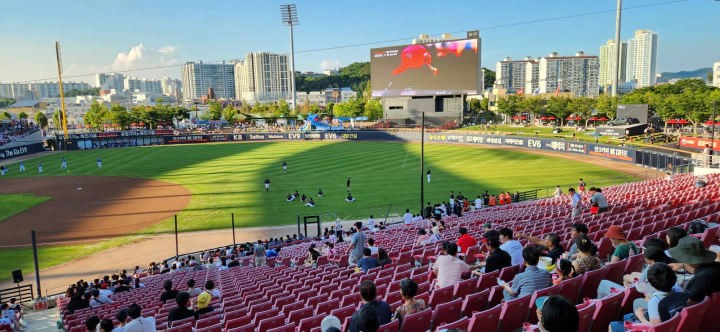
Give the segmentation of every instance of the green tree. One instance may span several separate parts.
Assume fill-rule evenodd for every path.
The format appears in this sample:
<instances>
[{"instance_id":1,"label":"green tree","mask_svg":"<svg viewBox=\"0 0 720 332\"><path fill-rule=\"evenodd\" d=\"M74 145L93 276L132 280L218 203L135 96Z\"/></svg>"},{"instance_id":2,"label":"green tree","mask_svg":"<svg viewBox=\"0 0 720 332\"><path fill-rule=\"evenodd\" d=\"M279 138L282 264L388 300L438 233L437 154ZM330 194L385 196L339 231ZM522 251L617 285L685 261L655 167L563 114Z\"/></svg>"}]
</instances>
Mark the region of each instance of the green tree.
<instances>
[{"instance_id":1,"label":"green tree","mask_svg":"<svg viewBox=\"0 0 720 332\"><path fill-rule=\"evenodd\" d=\"M679 102L675 99L679 98L679 96L674 94L669 95L651 94L648 99L649 105L654 111L656 115L662 119L665 123L665 129L667 129L667 121L682 115L678 111L674 106Z\"/></svg>"},{"instance_id":2,"label":"green tree","mask_svg":"<svg viewBox=\"0 0 720 332\"><path fill-rule=\"evenodd\" d=\"M572 99L569 105L572 111L585 120L585 127L587 127L590 117L595 106L595 100L588 97L581 96Z\"/></svg>"},{"instance_id":3,"label":"green tree","mask_svg":"<svg viewBox=\"0 0 720 332\"><path fill-rule=\"evenodd\" d=\"M18 119L22 120L26 120L28 118L28 114L24 112L20 112L18 115Z\"/></svg>"},{"instance_id":4,"label":"green tree","mask_svg":"<svg viewBox=\"0 0 720 332\"><path fill-rule=\"evenodd\" d=\"M0 120L10 120L12 119L12 115L9 112L5 111L1 114L0 115Z\"/></svg>"},{"instance_id":5,"label":"green tree","mask_svg":"<svg viewBox=\"0 0 720 332\"><path fill-rule=\"evenodd\" d=\"M191 113L188 109L182 106L176 106L171 109L174 120L178 122L178 123L190 118Z\"/></svg>"},{"instance_id":6,"label":"green tree","mask_svg":"<svg viewBox=\"0 0 720 332\"><path fill-rule=\"evenodd\" d=\"M612 120L616 117L617 107L620 98L616 96L614 97L607 94L601 94L596 100L595 105L597 112L603 114L608 118Z\"/></svg>"},{"instance_id":7,"label":"green tree","mask_svg":"<svg viewBox=\"0 0 720 332\"><path fill-rule=\"evenodd\" d=\"M327 103L326 108L325 108L328 113L333 114L333 110L335 103L331 101Z\"/></svg>"},{"instance_id":8,"label":"green tree","mask_svg":"<svg viewBox=\"0 0 720 332\"><path fill-rule=\"evenodd\" d=\"M672 106L678 113L683 115L687 120L693 124L694 133L695 131L696 133L698 125L709 119L712 113L708 102L709 100L709 93L704 93L687 89L681 94L675 95L675 97L671 98Z\"/></svg>"},{"instance_id":9,"label":"green tree","mask_svg":"<svg viewBox=\"0 0 720 332\"><path fill-rule=\"evenodd\" d=\"M62 128L62 111L60 110L56 110L53 114L53 126L57 129Z\"/></svg>"},{"instance_id":10,"label":"green tree","mask_svg":"<svg viewBox=\"0 0 720 332\"><path fill-rule=\"evenodd\" d=\"M545 103L543 99L537 96L529 97L524 99L521 106L523 110L526 110L532 113L536 116L540 116L545 108Z\"/></svg>"},{"instance_id":11,"label":"green tree","mask_svg":"<svg viewBox=\"0 0 720 332\"><path fill-rule=\"evenodd\" d=\"M107 107L104 103L100 104L96 99L91 105L89 111L85 115L83 119L83 123L87 126L89 125L91 128L98 131L102 129L104 124L106 124L110 119L110 115L109 111Z\"/></svg>"},{"instance_id":12,"label":"green tree","mask_svg":"<svg viewBox=\"0 0 720 332\"><path fill-rule=\"evenodd\" d=\"M122 106L118 103L116 103L110 107L110 119L113 124L117 124L119 128L126 128L130 126L133 121L131 115L128 111L126 107Z\"/></svg>"},{"instance_id":13,"label":"green tree","mask_svg":"<svg viewBox=\"0 0 720 332\"><path fill-rule=\"evenodd\" d=\"M206 118L209 120L217 120L222 118L223 109L221 104L215 101L209 100L211 101L207 101L210 103L210 107L209 107L207 112L206 113Z\"/></svg>"},{"instance_id":14,"label":"green tree","mask_svg":"<svg viewBox=\"0 0 720 332\"><path fill-rule=\"evenodd\" d=\"M224 110L223 108L222 117L223 119L229 122L231 122L238 113L238 111L230 105L228 105Z\"/></svg>"},{"instance_id":15,"label":"green tree","mask_svg":"<svg viewBox=\"0 0 720 332\"><path fill-rule=\"evenodd\" d=\"M357 96L353 96L346 102L335 104L333 109L333 113L335 117L357 117L363 114L365 110L365 104L362 99Z\"/></svg>"},{"instance_id":16,"label":"green tree","mask_svg":"<svg viewBox=\"0 0 720 332\"><path fill-rule=\"evenodd\" d=\"M482 112L488 112L489 110L489 100L488 98L484 98L481 100L481 104L480 107Z\"/></svg>"},{"instance_id":17,"label":"green tree","mask_svg":"<svg viewBox=\"0 0 720 332\"><path fill-rule=\"evenodd\" d=\"M507 115L509 118L521 111L524 98L522 95L511 94L501 98L497 99L497 104L498 112Z\"/></svg>"},{"instance_id":18,"label":"green tree","mask_svg":"<svg viewBox=\"0 0 720 332\"><path fill-rule=\"evenodd\" d=\"M42 128L46 128L48 125L48 120L46 116L43 112L37 112L35 115L35 123Z\"/></svg>"},{"instance_id":19,"label":"green tree","mask_svg":"<svg viewBox=\"0 0 720 332\"><path fill-rule=\"evenodd\" d=\"M481 103L482 103L480 99L473 98L468 101L468 109L473 112L478 113L479 113L482 111L482 107Z\"/></svg>"},{"instance_id":20,"label":"green tree","mask_svg":"<svg viewBox=\"0 0 720 332\"><path fill-rule=\"evenodd\" d=\"M88 95L95 96L99 96L100 87L96 87L95 88L91 88L87 90L83 90L73 89L66 91L64 94L65 97L69 97L84 96Z\"/></svg>"},{"instance_id":21,"label":"green tree","mask_svg":"<svg viewBox=\"0 0 720 332\"><path fill-rule=\"evenodd\" d=\"M548 113L554 116L559 120L561 125L563 125L566 118L570 115L572 111L569 107L571 99L567 97L551 97L547 102L547 107L546 109Z\"/></svg>"},{"instance_id":22,"label":"green tree","mask_svg":"<svg viewBox=\"0 0 720 332\"><path fill-rule=\"evenodd\" d=\"M308 112L314 114L319 114L321 111L320 107L316 104L312 104L309 109Z\"/></svg>"},{"instance_id":23,"label":"green tree","mask_svg":"<svg viewBox=\"0 0 720 332\"><path fill-rule=\"evenodd\" d=\"M0 108L6 108L16 103L16 100L13 98L2 97L4 98L0 98Z\"/></svg>"},{"instance_id":24,"label":"green tree","mask_svg":"<svg viewBox=\"0 0 720 332\"><path fill-rule=\"evenodd\" d=\"M280 115L285 116L290 116L291 113L290 110L289 106L286 100L284 99L280 99L277 104L277 111Z\"/></svg>"},{"instance_id":25,"label":"green tree","mask_svg":"<svg viewBox=\"0 0 720 332\"><path fill-rule=\"evenodd\" d=\"M486 70L485 71L484 77L484 81L483 83L485 88L490 88L493 86L496 79L496 72L487 68L483 67L482 69Z\"/></svg>"},{"instance_id":26,"label":"green tree","mask_svg":"<svg viewBox=\"0 0 720 332\"><path fill-rule=\"evenodd\" d=\"M369 99L364 106L364 116L367 116L369 121L374 121L382 118L383 114L383 106L378 100L374 99Z\"/></svg>"}]
</instances>

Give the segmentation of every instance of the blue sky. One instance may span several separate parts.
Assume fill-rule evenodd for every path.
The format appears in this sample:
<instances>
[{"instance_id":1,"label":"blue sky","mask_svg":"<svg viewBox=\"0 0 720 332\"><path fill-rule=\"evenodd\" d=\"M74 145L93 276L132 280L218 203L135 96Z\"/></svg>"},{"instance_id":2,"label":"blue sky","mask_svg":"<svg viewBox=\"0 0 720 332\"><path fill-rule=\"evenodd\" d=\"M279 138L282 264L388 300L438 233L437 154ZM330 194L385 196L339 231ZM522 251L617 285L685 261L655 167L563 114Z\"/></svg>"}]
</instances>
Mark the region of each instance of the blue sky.
<instances>
[{"instance_id":1,"label":"blue sky","mask_svg":"<svg viewBox=\"0 0 720 332\"><path fill-rule=\"evenodd\" d=\"M4 2L0 34L2 41L0 52L0 83L57 78L54 48L54 41L61 41L65 76L172 65L195 60L210 61L241 58L248 52L265 51L279 53L289 52L289 30L280 23L279 5L288 1L263 0L259 1L236 0L198 1L148 1L130 0L118 2L94 1L48 1L25 0ZM464 37L464 31L479 29L482 40L482 66L494 69L495 63L506 56L515 58L544 56L554 51L566 56L582 49L588 54L597 55L602 44L614 37L614 12L505 27L495 26L615 9L615 0L473 1L444 0L352 1L296 0L301 25L295 31L296 71L314 71L369 60L369 48L409 43L421 33L438 34L450 31ZM627 41L637 29L649 29L659 33L658 72L688 70L712 66L713 62L720 61L720 45L718 41L720 2L705 0L689 0L623 11L622 39ZM167 76L180 79L180 67L128 73L133 76L156 78ZM673 0L624 0L624 8L669 2ZM320 51L310 51L330 47L393 40L402 40L369 45ZM93 75L67 79L95 84Z\"/></svg>"}]
</instances>

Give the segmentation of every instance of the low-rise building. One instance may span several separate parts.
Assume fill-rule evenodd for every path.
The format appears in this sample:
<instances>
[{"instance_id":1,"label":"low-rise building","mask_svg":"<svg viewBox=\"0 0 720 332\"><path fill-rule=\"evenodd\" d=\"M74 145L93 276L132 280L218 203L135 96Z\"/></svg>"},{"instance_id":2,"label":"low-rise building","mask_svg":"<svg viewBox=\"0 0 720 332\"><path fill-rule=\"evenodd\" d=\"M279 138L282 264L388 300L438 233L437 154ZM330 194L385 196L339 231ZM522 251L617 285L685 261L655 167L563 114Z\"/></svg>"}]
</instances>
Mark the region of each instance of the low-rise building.
<instances>
[{"instance_id":1,"label":"low-rise building","mask_svg":"<svg viewBox=\"0 0 720 332\"><path fill-rule=\"evenodd\" d=\"M23 112L27 114L30 119L33 119L35 114L39 111L43 111L47 109L47 103L39 100L24 100L26 101L21 101L9 106L8 110L9 112L17 115Z\"/></svg>"}]
</instances>

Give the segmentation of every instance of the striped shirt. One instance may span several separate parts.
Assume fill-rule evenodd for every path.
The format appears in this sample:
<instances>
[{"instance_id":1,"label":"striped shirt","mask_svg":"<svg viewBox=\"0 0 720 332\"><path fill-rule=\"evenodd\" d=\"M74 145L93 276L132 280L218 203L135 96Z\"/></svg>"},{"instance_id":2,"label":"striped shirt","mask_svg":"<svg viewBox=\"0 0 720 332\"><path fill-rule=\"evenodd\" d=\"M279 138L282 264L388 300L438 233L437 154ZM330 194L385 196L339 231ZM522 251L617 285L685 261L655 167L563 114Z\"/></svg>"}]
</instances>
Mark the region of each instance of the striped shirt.
<instances>
[{"instance_id":1,"label":"striped shirt","mask_svg":"<svg viewBox=\"0 0 720 332\"><path fill-rule=\"evenodd\" d=\"M512 283L512 291L516 294L515 298L520 298L528 295L532 295L536 291L552 286L552 275L545 270L541 270L536 266L527 266L524 272L516 275Z\"/></svg>"}]
</instances>

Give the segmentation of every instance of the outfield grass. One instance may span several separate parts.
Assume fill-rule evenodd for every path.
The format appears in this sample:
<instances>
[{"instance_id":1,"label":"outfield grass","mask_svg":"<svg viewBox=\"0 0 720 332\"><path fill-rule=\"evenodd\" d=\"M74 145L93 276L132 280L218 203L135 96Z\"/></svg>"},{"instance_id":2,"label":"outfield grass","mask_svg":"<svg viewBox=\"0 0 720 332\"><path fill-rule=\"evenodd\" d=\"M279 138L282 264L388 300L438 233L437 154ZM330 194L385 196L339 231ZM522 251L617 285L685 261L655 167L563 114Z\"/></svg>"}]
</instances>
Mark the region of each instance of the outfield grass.
<instances>
[{"instance_id":1,"label":"outfield grass","mask_svg":"<svg viewBox=\"0 0 720 332\"><path fill-rule=\"evenodd\" d=\"M0 212L0 222L3 220L8 218L21 212L29 209L39 204L47 201L51 199L51 197L41 196L37 196L27 193L29 194L12 194L0 195Z\"/></svg>"},{"instance_id":2,"label":"outfield grass","mask_svg":"<svg viewBox=\"0 0 720 332\"><path fill-rule=\"evenodd\" d=\"M334 212L344 220L365 219L371 214L384 217L391 203L390 215L402 215L407 207L415 214L420 208L419 194L421 178L425 179L425 171L420 169L420 145L415 143L359 142L268 142L183 145L75 151L53 154L26 160L26 166L43 162L44 174L12 172L9 177L65 176L118 176L148 178L176 183L189 189L193 195L191 202L178 216L180 231L189 231L230 228L230 214L235 213L236 227L270 226L296 223L296 215L314 215ZM425 183L425 201L439 202L447 199L451 190L473 197L487 190L491 193L522 191L549 187L559 184L576 183L578 178L597 179L618 176L622 173L600 167L565 159L516 151L428 143L425 147L425 166L432 170L432 183ZM127 237L90 246L65 246L41 249L41 269L130 241ZM0 276L7 270L5 262L28 264L32 262L27 250L0 251ZM294 190L316 199L317 208L308 208L298 201L286 202L285 196ZM170 232L174 229L172 218L141 231L138 235ZM358 200L351 204L344 201L347 194L345 182L351 176L353 196ZM271 191L266 193L262 182L267 175L271 181ZM59 168L61 157L66 157L70 172ZM282 160L288 161L288 174L282 172ZM103 168L98 168L95 161L99 156L103 161ZM319 187L324 191L324 197L316 197ZM23 267L24 272L33 271L31 267Z\"/></svg>"}]
</instances>

